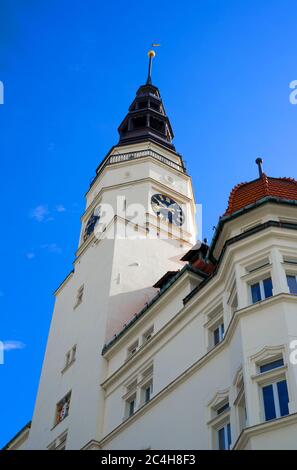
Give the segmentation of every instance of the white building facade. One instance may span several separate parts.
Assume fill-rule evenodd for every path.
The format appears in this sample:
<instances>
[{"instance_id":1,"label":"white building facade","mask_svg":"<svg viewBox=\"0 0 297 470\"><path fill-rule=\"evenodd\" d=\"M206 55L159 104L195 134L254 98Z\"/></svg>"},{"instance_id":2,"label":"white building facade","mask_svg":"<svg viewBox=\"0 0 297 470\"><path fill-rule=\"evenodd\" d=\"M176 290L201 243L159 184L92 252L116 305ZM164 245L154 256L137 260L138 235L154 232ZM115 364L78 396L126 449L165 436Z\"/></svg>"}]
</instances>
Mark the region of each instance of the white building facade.
<instances>
[{"instance_id":1,"label":"white building facade","mask_svg":"<svg viewBox=\"0 0 297 470\"><path fill-rule=\"evenodd\" d=\"M297 368L294 351L297 347L297 183L291 179L266 177L259 163L259 179L237 186L231 193L227 211L219 221L212 243L196 243L195 204L190 177L172 143L173 133L158 90L149 77L146 84L140 87L126 117L119 128L120 139L100 165L86 197L86 210L82 217L82 230L73 270L56 291L56 300L32 423L7 444L6 449L249 449L297 449Z\"/></svg>"}]
</instances>

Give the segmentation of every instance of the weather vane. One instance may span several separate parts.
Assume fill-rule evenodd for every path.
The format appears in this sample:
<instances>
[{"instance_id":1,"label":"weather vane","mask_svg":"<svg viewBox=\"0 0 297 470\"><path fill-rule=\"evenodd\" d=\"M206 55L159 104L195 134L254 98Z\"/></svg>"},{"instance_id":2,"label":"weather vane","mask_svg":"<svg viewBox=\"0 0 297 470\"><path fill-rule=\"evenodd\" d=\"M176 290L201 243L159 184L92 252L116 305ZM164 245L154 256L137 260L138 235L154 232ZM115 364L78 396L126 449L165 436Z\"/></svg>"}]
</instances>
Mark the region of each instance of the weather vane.
<instances>
[{"instance_id":1,"label":"weather vane","mask_svg":"<svg viewBox=\"0 0 297 470\"><path fill-rule=\"evenodd\" d=\"M152 84L151 73L152 75L152 60L155 56L155 51L152 49L150 49L148 53L149 61L148 71L147 84ZM151 43L151 48L160 47L160 44L153 43L152 45Z\"/></svg>"}]
</instances>

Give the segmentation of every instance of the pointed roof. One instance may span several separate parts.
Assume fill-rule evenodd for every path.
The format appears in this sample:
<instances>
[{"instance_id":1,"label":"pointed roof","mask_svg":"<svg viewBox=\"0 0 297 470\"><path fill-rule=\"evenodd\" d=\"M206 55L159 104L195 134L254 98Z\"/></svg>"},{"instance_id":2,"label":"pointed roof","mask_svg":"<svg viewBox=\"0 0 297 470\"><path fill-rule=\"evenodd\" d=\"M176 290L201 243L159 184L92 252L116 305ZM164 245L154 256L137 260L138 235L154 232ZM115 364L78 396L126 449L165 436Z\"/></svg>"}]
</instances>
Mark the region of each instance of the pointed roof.
<instances>
[{"instance_id":1,"label":"pointed roof","mask_svg":"<svg viewBox=\"0 0 297 470\"><path fill-rule=\"evenodd\" d=\"M150 140L158 143L175 151L175 148L172 142L174 135L170 122L166 114L159 90L156 86L152 85L149 80L145 85L140 86L126 116L120 125L118 131L120 136L119 145L135 143Z\"/></svg>"},{"instance_id":2,"label":"pointed roof","mask_svg":"<svg viewBox=\"0 0 297 470\"><path fill-rule=\"evenodd\" d=\"M175 151L175 147L172 143L174 136L170 122L166 114L159 90L157 87L152 84L152 61L155 56L154 50L149 50L148 55L149 59L147 79L145 85L140 86L126 116L120 125L118 131L120 136L119 145L131 144L146 141L153 141L158 143Z\"/></svg>"},{"instance_id":3,"label":"pointed roof","mask_svg":"<svg viewBox=\"0 0 297 470\"><path fill-rule=\"evenodd\" d=\"M266 197L275 197L280 199L296 201L297 199L297 181L292 178L276 178L267 176L264 172L261 172L258 179L249 182L241 183L235 186L230 193L228 207L224 215L225 216L230 215Z\"/></svg>"}]
</instances>

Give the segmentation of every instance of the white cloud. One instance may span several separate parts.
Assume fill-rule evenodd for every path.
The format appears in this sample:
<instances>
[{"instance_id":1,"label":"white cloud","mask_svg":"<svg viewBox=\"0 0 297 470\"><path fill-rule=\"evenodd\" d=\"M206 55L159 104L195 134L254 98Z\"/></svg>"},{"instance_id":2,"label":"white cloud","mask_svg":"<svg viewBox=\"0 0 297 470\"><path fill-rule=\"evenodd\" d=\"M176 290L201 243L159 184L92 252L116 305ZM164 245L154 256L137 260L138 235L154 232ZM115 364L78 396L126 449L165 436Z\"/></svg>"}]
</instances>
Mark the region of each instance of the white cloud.
<instances>
[{"instance_id":1,"label":"white cloud","mask_svg":"<svg viewBox=\"0 0 297 470\"><path fill-rule=\"evenodd\" d=\"M45 220L49 213L48 208L48 206L44 205L39 205L30 211L30 217L37 221L37 222L41 222Z\"/></svg>"},{"instance_id":2,"label":"white cloud","mask_svg":"<svg viewBox=\"0 0 297 470\"><path fill-rule=\"evenodd\" d=\"M7 340L3 342L4 347L4 351L9 351L13 350L22 349L26 347L26 346L23 342L15 340Z\"/></svg>"},{"instance_id":3,"label":"white cloud","mask_svg":"<svg viewBox=\"0 0 297 470\"><path fill-rule=\"evenodd\" d=\"M47 244L41 245L42 250L43 249L45 249L50 253L61 253L62 251L60 247L55 243L49 243L51 244Z\"/></svg>"},{"instance_id":4,"label":"white cloud","mask_svg":"<svg viewBox=\"0 0 297 470\"><path fill-rule=\"evenodd\" d=\"M56 211L60 213L65 212L66 210L66 208L61 204L60 204L56 206Z\"/></svg>"},{"instance_id":5,"label":"white cloud","mask_svg":"<svg viewBox=\"0 0 297 470\"><path fill-rule=\"evenodd\" d=\"M30 252L26 253L27 260L28 259L32 259L36 257L34 256L36 256L34 252Z\"/></svg>"}]
</instances>

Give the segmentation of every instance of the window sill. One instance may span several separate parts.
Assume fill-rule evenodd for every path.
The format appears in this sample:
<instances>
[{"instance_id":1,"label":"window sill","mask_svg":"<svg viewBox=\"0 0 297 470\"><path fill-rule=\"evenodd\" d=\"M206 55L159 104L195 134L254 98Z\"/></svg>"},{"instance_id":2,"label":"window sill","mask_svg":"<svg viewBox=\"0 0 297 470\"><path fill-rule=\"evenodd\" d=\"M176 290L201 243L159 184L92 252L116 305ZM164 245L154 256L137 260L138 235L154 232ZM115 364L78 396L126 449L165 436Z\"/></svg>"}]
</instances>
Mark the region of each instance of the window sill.
<instances>
[{"instance_id":1,"label":"window sill","mask_svg":"<svg viewBox=\"0 0 297 470\"><path fill-rule=\"evenodd\" d=\"M248 306L258 305L274 297L275 296L274 294L270 296L263 299L259 300L255 302L250 301L249 305Z\"/></svg>"},{"instance_id":2,"label":"window sill","mask_svg":"<svg viewBox=\"0 0 297 470\"><path fill-rule=\"evenodd\" d=\"M73 310L76 310L82 303L82 301L74 305Z\"/></svg>"},{"instance_id":3,"label":"window sill","mask_svg":"<svg viewBox=\"0 0 297 470\"><path fill-rule=\"evenodd\" d=\"M61 374L63 374L72 366L76 359L74 359L62 369Z\"/></svg>"},{"instance_id":4,"label":"window sill","mask_svg":"<svg viewBox=\"0 0 297 470\"><path fill-rule=\"evenodd\" d=\"M64 423L66 419L67 419L69 415L67 415L64 419L60 421L55 424L54 425L50 430L51 431L52 431L58 426L62 423Z\"/></svg>"}]
</instances>

